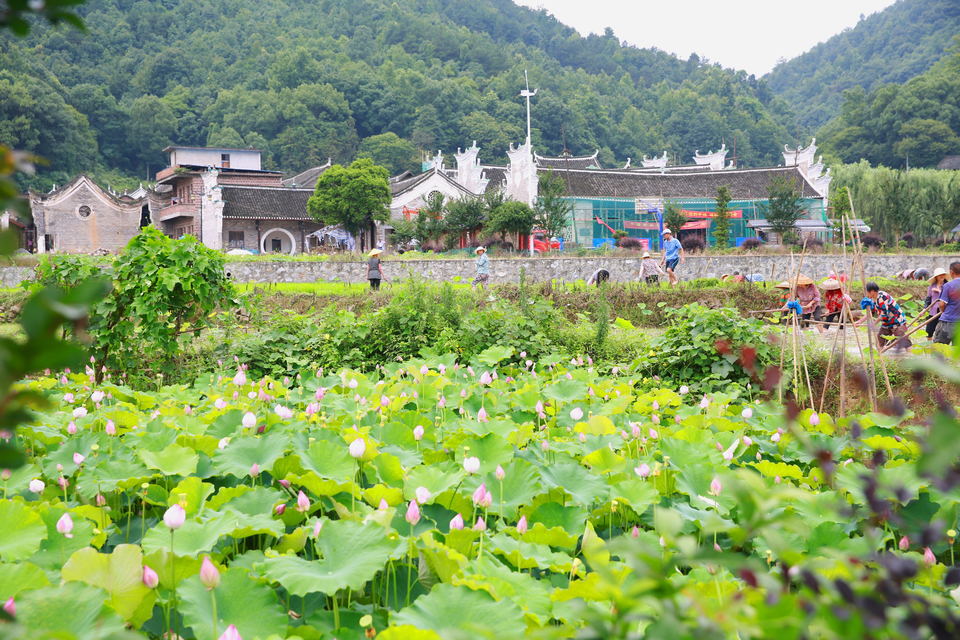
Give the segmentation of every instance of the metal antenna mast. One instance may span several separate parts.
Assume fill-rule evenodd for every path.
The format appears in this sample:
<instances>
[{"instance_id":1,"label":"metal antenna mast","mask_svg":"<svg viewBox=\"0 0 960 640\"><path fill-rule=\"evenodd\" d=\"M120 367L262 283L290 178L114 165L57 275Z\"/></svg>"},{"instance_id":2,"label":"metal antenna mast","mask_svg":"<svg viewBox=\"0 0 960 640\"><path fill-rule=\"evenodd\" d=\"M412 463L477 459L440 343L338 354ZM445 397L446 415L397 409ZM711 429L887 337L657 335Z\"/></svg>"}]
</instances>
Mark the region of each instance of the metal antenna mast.
<instances>
[{"instance_id":1,"label":"metal antenna mast","mask_svg":"<svg viewBox=\"0 0 960 640\"><path fill-rule=\"evenodd\" d=\"M527 132L526 139L526 143L529 147L531 143L531 121L530 102L530 98L536 95L537 89L530 91L527 70L524 71L525 83L525 89L518 94L526 99Z\"/></svg>"}]
</instances>

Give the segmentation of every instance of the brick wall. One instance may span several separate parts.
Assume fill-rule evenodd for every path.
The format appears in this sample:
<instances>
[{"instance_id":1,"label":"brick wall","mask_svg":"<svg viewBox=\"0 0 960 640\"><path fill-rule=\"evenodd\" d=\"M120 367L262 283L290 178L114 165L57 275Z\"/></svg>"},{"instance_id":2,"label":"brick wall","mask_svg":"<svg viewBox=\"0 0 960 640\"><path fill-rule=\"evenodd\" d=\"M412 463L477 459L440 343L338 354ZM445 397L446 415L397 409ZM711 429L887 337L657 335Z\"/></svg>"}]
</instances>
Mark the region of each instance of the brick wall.
<instances>
[{"instance_id":1,"label":"brick wall","mask_svg":"<svg viewBox=\"0 0 960 640\"><path fill-rule=\"evenodd\" d=\"M82 186L62 199L49 202L34 203L34 209L41 209L43 224L38 230L39 235L51 235L53 239L53 250L62 253L87 253L101 248L113 252L121 250L139 230L141 208L140 204L124 205L111 202L99 196L89 189ZM90 215L82 218L78 212L82 206L90 207Z\"/></svg>"}]
</instances>

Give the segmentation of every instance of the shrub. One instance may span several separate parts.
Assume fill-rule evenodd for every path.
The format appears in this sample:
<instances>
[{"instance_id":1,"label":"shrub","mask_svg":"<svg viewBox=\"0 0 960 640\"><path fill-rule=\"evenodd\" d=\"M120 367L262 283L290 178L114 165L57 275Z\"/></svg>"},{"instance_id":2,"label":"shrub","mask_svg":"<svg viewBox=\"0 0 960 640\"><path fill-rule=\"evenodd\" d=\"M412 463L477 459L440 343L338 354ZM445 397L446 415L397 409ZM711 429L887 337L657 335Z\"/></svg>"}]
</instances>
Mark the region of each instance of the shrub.
<instances>
[{"instance_id":1,"label":"shrub","mask_svg":"<svg viewBox=\"0 0 960 640\"><path fill-rule=\"evenodd\" d=\"M642 240L638 238L626 237L620 237L616 242L616 246L627 249L636 250L642 249L643 245Z\"/></svg>"},{"instance_id":2,"label":"shrub","mask_svg":"<svg viewBox=\"0 0 960 640\"><path fill-rule=\"evenodd\" d=\"M911 248L917 246L916 236L911 232L905 232L900 238L901 241L906 247Z\"/></svg>"},{"instance_id":3,"label":"shrub","mask_svg":"<svg viewBox=\"0 0 960 640\"><path fill-rule=\"evenodd\" d=\"M695 236L684 239L681 243L685 251L693 253L702 252L705 248L706 245L702 239Z\"/></svg>"},{"instance_id":4,"label":"shrub","mask_svg":"<svg viewBox=\"0 0 960 640\"><path fill-rule=\"evenodd\" d=\"M861 242L864 247L871 248L881 248L885 244L882 238L877 234L872 233L868 233L861 236Z\"/></svg>"},{"instance_id":5,"label":"shrub","mask_svg":"<svg viewBox=\"0 0 960 640\"><path fill-rule=\"evenodd\" d=\"M761 241L757 238L746 238L741 245L741 249L745 251L751 251L759 249L762 245Z\"/></svg>"},{"instance_id":6,"label":"shrub","mask_svg":"<svg viewBox=\"0 0 960 640\"><path fill-rule=\"evenodd\" d=\"M695 303L668 312L669 324L663 335L653 340L649 357L639 359L633 364L637 370L651 376L656 375L675 385L695 383L704 391L723 387L732 383L745 384L750 380L752 371L760 373L775 360L774 349L766 339L766 330L759 320L742 317L737 310L729 308L713 309Z\"/></svg>"}]
</instances>

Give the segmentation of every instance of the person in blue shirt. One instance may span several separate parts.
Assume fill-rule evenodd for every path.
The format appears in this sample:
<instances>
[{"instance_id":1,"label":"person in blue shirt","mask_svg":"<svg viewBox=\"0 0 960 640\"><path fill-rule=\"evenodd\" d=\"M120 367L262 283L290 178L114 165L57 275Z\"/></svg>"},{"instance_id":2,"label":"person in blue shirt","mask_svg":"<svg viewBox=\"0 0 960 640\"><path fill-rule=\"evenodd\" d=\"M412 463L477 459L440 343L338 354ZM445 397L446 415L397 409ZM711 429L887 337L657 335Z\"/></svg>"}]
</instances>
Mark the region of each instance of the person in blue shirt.
<instances>
[{"instance_id":1,"label":"person in blue shirt","mask_svg":"<svg viewBox=\"0 0 960 640\"><path fill-rule=\"evenodd\" d=\"M476 248L475 252L477 256L475 263L476 267L476 276L472 282L472 286L483 286L487 284L489 280L489 259L487 256L485 247L481 246Z\"/></svg>"},{"instance_id":2,"label":"person in blue shirt","mask_svg":"<svg viewBox=\"0 0 960 640\"><path fill-rule=\"evenodd\" d=\"M685 256L683 248L679 240L673 237L671 230L667 228L663 230L663 246L664 256L661 262L665 267L669 280L671 286L677 283L678 279L674 272L679 263L685 262Z\"/></svg>"}]
</instances>

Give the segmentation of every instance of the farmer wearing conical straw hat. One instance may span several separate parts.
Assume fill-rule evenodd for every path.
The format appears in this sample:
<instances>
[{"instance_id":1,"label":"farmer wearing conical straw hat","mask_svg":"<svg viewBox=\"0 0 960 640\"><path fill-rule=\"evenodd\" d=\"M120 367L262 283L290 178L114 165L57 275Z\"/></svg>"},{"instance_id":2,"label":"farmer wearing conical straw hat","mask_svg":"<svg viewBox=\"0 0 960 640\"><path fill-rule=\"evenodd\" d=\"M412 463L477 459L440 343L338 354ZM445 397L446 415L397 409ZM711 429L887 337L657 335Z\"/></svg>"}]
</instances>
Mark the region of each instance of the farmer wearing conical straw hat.
<instances>
[{"instance_id":1,"label":"farmer wearing conical straw hat","mask_svg":"<svg viewBox=\"0 0 960 640\"><path fill-rule=\"evenodd\" d=\"M383 275L381 267L381 260L379 256L382 254L382 249L376 248L368 252L367 277L369 281L371 290L375 291L379 289Z\"/></svg>"},{"instance_id":2,"label":"farmer wearing conical straw hat","mask_svg":"<svg viewBox=\"0 0 960 640\"><path fill-rule=\"evenodd\" d=\"M948 280L948 274L946 270L942 268L936 268L929 280L929 284L927 294L925 301L926 311L931 317L939 312L935 304L939 298L944 285ZM928 338L932 339L941 318L938 317L927 323L925 330Z\"/></svg>"},{"instance_id":3,"label":"farmer wearing conical straw hat","mask_svg":"<svg viewBox=\"0 0 960 640\"><path fill-rule=\"evenodd\" d=\"M810 320L821 321L821 298L819 290L813 280L806 275L800 274L796 279L795 283L796 291L796 298L801 307L801 318L804 323L808 323ZM823 331L822 325L817 325L818 330Z\"/></svg>"}]
</instances>

